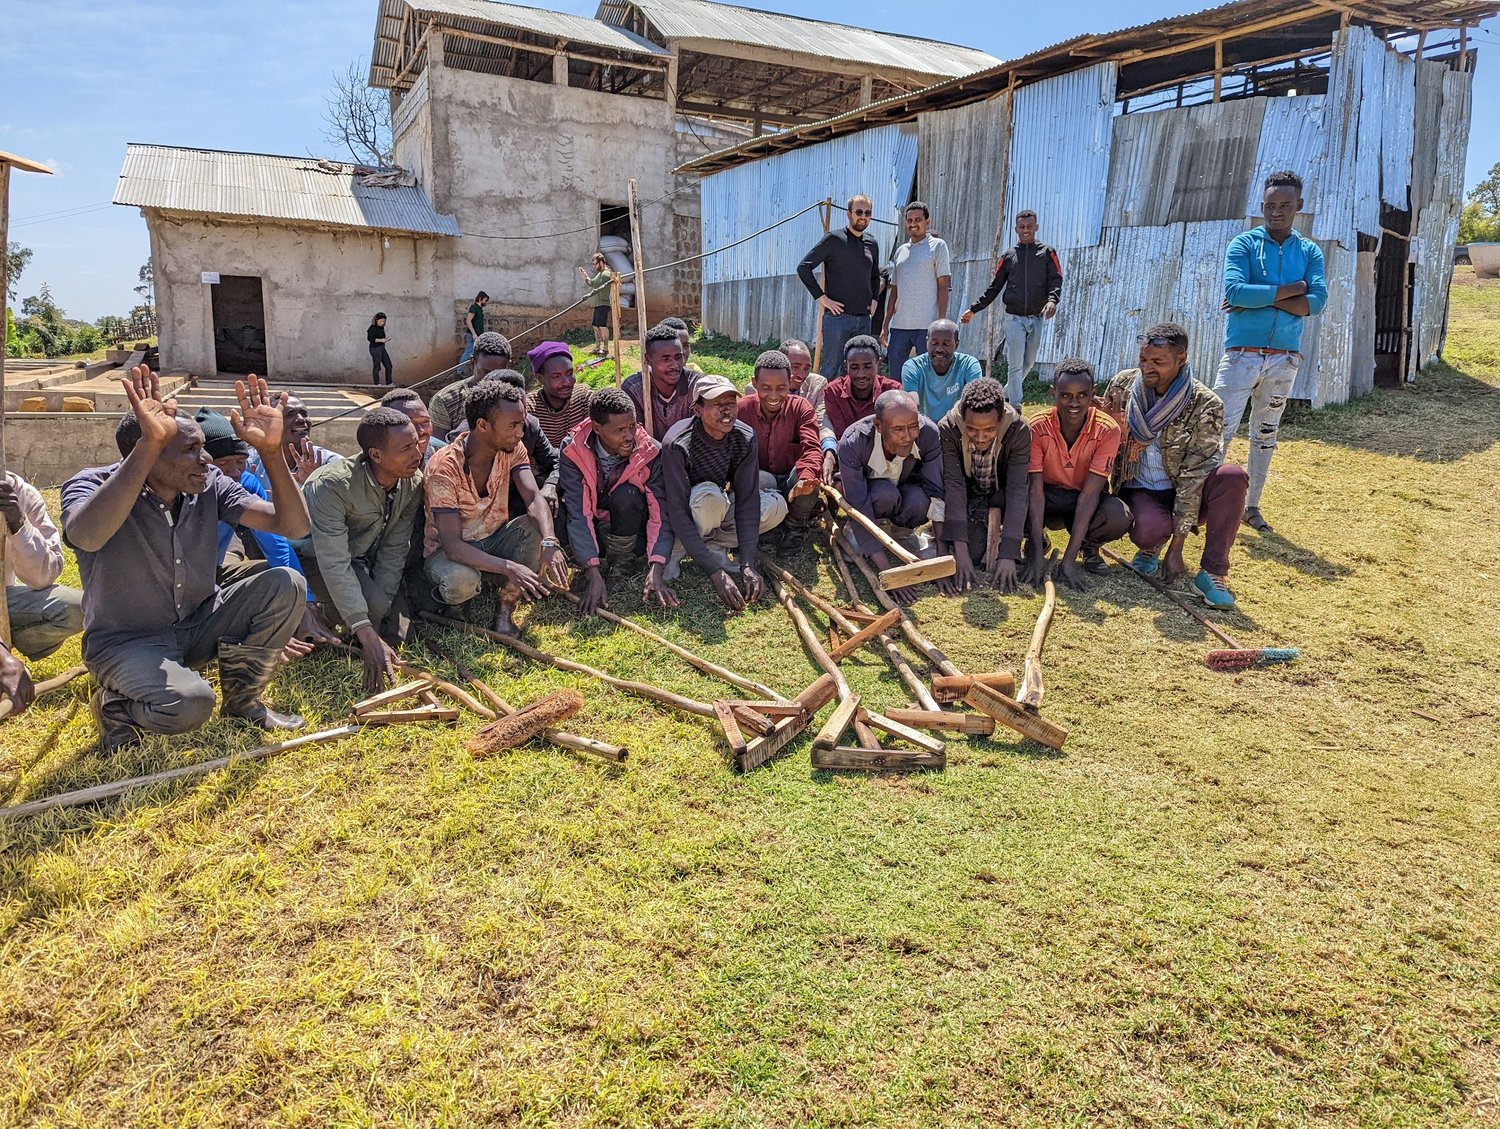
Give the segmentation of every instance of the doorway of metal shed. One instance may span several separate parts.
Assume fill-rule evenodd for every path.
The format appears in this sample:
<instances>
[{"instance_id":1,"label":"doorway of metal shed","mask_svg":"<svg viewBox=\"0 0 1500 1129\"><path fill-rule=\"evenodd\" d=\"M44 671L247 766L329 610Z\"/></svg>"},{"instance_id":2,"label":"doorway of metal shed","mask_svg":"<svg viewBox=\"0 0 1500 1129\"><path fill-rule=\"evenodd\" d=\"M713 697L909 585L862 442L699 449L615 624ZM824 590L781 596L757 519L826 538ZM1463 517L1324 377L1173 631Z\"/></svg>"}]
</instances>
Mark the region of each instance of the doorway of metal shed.
<instances>
[{"instance_id":1,"label":"doorway of metal shed","mask_svg":"<svg viewBox=\"0 0 1500 1129\"><path fill-rule=\"evenodd\" d=\"M211 287L215 358L218 373L267 375L267 352L262 280L259 276L221 275L218 284Z\"/></svg>"},{"instance_id":2,"label":"doorway of metal shed","mask_svg":"<svg viewBox=\"0 0 1500 1129\"><path fill-rule=\"evenodd\" d=\"M1398 387L1408 378L1407 361L1409 353L1415 268L1410 253L1411 212L1382 205L1380 240L1375 259L1374 384L1380 387Z\"/></svg>"}]
</instances>

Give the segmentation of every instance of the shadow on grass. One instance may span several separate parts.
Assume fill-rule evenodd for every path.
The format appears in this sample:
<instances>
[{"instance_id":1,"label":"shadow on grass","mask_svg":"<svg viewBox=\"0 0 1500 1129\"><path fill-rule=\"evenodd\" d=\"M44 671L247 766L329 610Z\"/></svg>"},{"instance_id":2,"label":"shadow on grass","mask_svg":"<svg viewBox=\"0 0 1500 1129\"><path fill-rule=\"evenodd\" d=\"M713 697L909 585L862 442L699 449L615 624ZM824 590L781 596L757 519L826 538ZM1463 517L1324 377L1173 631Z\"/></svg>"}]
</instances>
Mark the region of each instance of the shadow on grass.
<instances>
[{"instance_id":1,"label":"shadow on grass","mask_svg":"<svg viewBox=\"0 0 1500 1129\"><path fill-rule=\"evenodd\" d=\"M1392 389L1376 389L1372 394L1315 412L1304 403L1292 403L1283 422L1280 439L1313 441L1428 463L1445 463L1488 450L1500 441L1500 385L1440 361L1422 370L1415 383Z\"/></svg>"},{"instance_id":2,"label":"shadow on grass","mask_svg":"<svg viewBox=\"0 0 1500 1129\"><path fill-rule=\"evenodd\" d=\"M1344 578L1354 574L1354 570L1347 566L1331 562L1319 554L1292 541L1277 531L1256 533L1243 526L1234 544L1253 557L1274 561L1310 576L1326 579Z\"/></svg>"}]
</instances>

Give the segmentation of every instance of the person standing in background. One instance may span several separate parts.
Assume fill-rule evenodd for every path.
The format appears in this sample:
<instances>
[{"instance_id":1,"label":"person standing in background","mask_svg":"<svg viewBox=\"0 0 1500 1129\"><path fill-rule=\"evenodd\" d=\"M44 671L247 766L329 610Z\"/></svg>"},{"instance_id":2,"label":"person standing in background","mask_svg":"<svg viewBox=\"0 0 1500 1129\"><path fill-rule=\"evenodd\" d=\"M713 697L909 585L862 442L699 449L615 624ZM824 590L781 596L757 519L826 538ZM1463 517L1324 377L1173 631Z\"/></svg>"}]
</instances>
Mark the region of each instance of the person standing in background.
<instances>
[{"instance_id":1,"label":"person standing in background","mask_svg":"<svg viewBox=\"0 0 1500 1129\"><path fill-rule=\"evenodd\" d=\"M923 201L914 201L905 208L904 217L908 241L896 250L891 266L891 284L888 292L880 340L887 348L888 373L897 378L909 357L926 354L928 326L933 322L946 319L951 285L950 251L944 240L930 234L930 211Z\"/></svg>"},{"instance_id":2,"label":"person standing in background","mask_svg":"<svg viewBox=\"0 0 1500 1129\"><path fill-rule=\"evenodd\" d=\"M613 277L602 252L596 252L591 260L594 272L591 276L583 266L578 267L579 274L588 288L592 309L592 326L595 339L594 355L604 356L608 354L611 337L610 328Z\"/></svg>"},{"instance_id":3,"label":"person standing in background","mask_svg":"<svg viewBox=\"0 0 1500 1129\"><path fill-rule=\"evenodd\" d=\"M477 293L465 316L466 345L457 365L461 366L468 362L474 351L478 338L485 333L486 318L485 309L489 300L488 294L482 290Z\"/></svg>"},{"instance_id":4,"label":"person standing in background","mask_svg":"<svg viewBox=\"0 0 1500 1129\"><path fill-rule=\"evenodd\" d=\"M847 206L848 221L844 229L827 233L807 254L797 268L798 277L822 310L822 350L819 372L830 380L841 372L844 359L844 344L850 337L870 334L880 286L880 252L878 243L867 231L873 213L870 197L861 194L851 197ZM820 285L815 274L817 267L827 265L827 289Z\"/></svg>"},{"instance_id":5,"label":"person standing in background","mask_svg":"<svg viewBox=\"0 0 1500 1129\"><path fill-rule=\"evenodd\" d=\"M382 365L384 369L386 386L393 385L393 365L387 350L386 314L379 312L374 315L370 325L367 329L367 337L372 367L372 384L377 386L381 383L380 376Z\"/></svg>"},{"instance_id":6,"label":"person standing in background","mask_svg":"<svg viewBox=\"0 0 1500 1129\"><path fill-rule=\"evenodd\" d=\"M1060 299L1062 276L1059 257L1055 249L1036 240L1038 223L1035 211L1026 208L1017 215L1015 226L1017 241L1002 257L989 287L960 317L961 324L968 324L976 314L1001 296L1006 315L1004 322L1004 352L1007 370L1007 397L1010 404L1019 408L1022 401L1024 378L1035 365L1043 323L1055 317Z\"/></svg>"}]
</instances>

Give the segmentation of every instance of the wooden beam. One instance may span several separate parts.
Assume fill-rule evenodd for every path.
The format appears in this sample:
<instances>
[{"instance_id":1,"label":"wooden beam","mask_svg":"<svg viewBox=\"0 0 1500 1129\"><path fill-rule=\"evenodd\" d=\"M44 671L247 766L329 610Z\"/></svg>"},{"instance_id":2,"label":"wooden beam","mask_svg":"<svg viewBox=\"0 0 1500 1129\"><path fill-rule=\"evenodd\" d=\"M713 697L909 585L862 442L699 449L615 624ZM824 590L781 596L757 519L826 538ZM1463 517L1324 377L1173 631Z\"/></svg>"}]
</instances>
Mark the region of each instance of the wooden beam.
<instances>
[{"instance_id":1,"label":"wooden beam","mask_svg":"<svg viewBox=\"0 0 1500 1129\"><path fill-rule=\"evenodd\" d=\"M1214 66L1212 103L1219 103L1221 99L1224 62L1223 39L1219 38L1214 41Z\"/></svg>"},{"instance_id":2,"label":"wooden beam","mask_svg":"<svg viewBox=\"0 0 1500 1129\"><path fill-rule=\"evenodd\" d=\"M774 125L810 125L821 119L786 114L762 108L758 110L748 105L742 108L726 103L711 104L707 103L680 101L677 105L677 112L695 114L706 117L719 117L752 122L758 113L762 121Z\"/></svg>"},{"instance_id":3,"label":"wooden beam","mask_svg":"<svg viewBox=\"0 0 1500 1129\"><path fill-rule=\"evenodd\" d=\"M441 33L446 36L539 54L552 55L564 54L571 58L606 66L667 71L667 60L653 56L614 58L576 50L567 46L558 47L532 43L505 37L491 35L440 24Z\"/></svg>"}]
</instances>

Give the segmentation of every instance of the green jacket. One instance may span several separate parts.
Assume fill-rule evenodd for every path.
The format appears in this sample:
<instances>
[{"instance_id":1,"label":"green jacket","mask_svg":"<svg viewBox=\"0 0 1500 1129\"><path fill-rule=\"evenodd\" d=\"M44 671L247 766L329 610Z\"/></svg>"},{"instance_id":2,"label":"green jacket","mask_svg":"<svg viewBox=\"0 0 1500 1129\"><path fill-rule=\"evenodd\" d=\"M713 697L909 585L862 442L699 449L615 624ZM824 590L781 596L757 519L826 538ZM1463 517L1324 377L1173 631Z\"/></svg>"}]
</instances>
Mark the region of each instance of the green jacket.
<instances>
[{"instance_id":1,"label":"green jacket","mask_svg":"<svg viewBox=\"0 0 1500 1129\"><path fill-rule=\"evenodd\" d=\"M358 559L365 564L372 579L388 596L394 596L403 574L412 537L415 519L423 503L422 473L397 483L389 515L385 515L386 491L375 482L365 453L325 465L314 472L303 488L311 523L311 535L293 544L302 558L313 558L343 623L353 630L370 622L368 605L352 564Z\"/></svg>"},{"instance_id":2,"label":"green jacket","mask_svg":"<svg viewBox=\"0 0 1500 1129\"><path fill-rule=\"evenodd\" d=\"M1193 378L1188 406L1160 433L1160 445L1164 470L1174 483L1174 535L1186 534L1198 524L1203 488L1206 478L1222 463L1221 446L1224 424L1224 407L1219 397L1208 387ZM1131 388L1139 369L1120 371L1110 382L1103 396L1102 406L1120 425L1124 433L1121 457L1117 461L1111 488L1116 491L1136 475L1145 446L1131 438L1126 419L1126 408Z\"/></svg>"}]
</instances>

